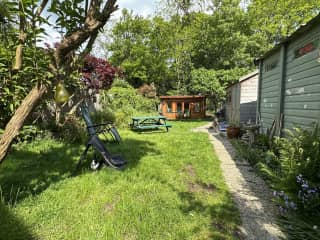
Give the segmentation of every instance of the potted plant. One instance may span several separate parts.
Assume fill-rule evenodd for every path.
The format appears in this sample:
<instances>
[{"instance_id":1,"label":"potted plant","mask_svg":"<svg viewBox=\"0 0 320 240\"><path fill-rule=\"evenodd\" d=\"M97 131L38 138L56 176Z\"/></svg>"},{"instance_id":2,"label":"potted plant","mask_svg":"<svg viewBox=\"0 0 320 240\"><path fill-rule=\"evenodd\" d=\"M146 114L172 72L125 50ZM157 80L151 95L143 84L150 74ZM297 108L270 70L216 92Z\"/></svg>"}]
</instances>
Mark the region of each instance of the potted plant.
<instances>
[{"instance_id":1,"label":"potted plant","mask_svg":"<svg viewBox=\"0 0 320 240\"><path fill-rule=\"evenodd\" d=\"M240 135L240 126L239 122L235 121L231 122L230 122L227 128L227 137L231 139L232 138L238 138Z\"/></svg>"}]
</instances>

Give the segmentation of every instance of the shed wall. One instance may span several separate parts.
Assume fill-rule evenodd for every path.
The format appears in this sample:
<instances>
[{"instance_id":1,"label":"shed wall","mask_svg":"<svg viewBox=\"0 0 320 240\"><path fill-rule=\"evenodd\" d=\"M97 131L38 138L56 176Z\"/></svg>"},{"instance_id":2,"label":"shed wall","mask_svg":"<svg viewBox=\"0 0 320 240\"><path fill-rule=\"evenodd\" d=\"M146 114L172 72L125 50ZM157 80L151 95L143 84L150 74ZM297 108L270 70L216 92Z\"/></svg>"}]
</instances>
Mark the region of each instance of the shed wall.
<instances>
[{"instance_id":1,"label":"shed wall","mask_svg":"<svg viewBox=\"0 0 320 240\"><path fill-rule=\"evenodd\" d=\"M228 93L229 91L230 96L229 100L226 105L226 120L229 122L239 122L240 120L240 85L241 84L237 83L228 88Z\"/></svg>"},{"instance_id":2,"label":"shed wall","mask_svg":"<svg viewBox=\"0 0 320 240\"><path fill-rule=\"evenodd\" d=\"M320 66L319 59L320 26L315 26L309 30L306 34L296 38L287 43L283 43L282 48L284 53L282 58L280 53L281 49L261 61L260 85L259 108L261 115L262 130L265 132L266 129L271 127L272 121L280 119L280 113L283 113L283 127L289 129L295 126L306 128L310 127L312 123L320 121ZM304 54L298 52L310 43L314 44L314 49Z\"/></svg>"},{"instance_id":3,"label":"shed wall","mask_svg":"<svg viewBox=\"0 0 320 240\"><path fill-rule=\"evenodd\" d=\"M320 39L320 27L315 27L305 35L298 38L293 42L289 43L287 51L287 59L285 81L284 114L284 128L291 128L298 125L305 128L310 127L313 122L317 122L320 117L320 74L319 51L319 47L312 51L302 56L298 57L295 56L295 52L310 42L318 43Z\"/></svg>"},{"instance_id":4,"label":"shed wall","mask_svg":"<svg viewBox=\"0 0 320 240\"><path fill-rule=\"evenodd\" d=\"M255 122L256 116L257 95L258 95L257 89L258 87L258 76L257 74L252 77L244 81L240 82L240 122L249 122L247 121Z\"/></svg>"},{"instance_id":5,"label":"shed wall","mask_svg":"<svg viewBox=\"0 0 320 240\"><path fill-rule=\"evenodd\" d=\"M261 84L260 88L261 88L259 97L260 101L260 109L262 129L264 132L266 129L271 127L272 123L276 118L277 111L279 102L279 97L280 91L279 93L280 70L280 52L276 52L263 61L262 73L260 74L261 78L260 82Z\"/></svg>"}]
</instances>

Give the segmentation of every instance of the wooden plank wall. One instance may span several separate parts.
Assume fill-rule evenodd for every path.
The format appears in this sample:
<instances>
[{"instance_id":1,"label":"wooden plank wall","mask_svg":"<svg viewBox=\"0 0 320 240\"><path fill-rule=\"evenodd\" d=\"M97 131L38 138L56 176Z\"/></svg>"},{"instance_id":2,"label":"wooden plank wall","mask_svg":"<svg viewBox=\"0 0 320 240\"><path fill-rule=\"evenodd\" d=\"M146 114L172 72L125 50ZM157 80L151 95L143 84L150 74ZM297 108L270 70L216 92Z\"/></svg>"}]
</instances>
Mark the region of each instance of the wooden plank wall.
<instances>
[{"instance_id":1,"label":"wooden plank wall","mask_svg":"<svg viewBox=\"0 0 320 240\"><path fill-rule=\"evenodd\" d=\"M287 56L287 60L285 84L284 113L284 128L291 128L295 126L300 126L308 129L313 123L319 121L320 117L320 78L319 47L311 52L299 57L295 57L295 51L300 48L311 42L320 42L320 27L316 27L306 34L300 37L288 45Z\"/></svg>"},{"instance_id":2,"label":"wooden plank wall","mask_svg":"<svg viewBox=\"0 0 320 240\"><path fill-rule=\"evenodd\" d=\"M262 131L266 133L266 129L271 127L272 123L276 118L279 101L279 95L280 67L280 52L276 52L264 60L262 70L261 78L260 83L261 81L260 92L261 96L260 97L260 109L261 117Z\"/></svg>"},{"instance_id":3,"label":"wooden plank wall","mask_svg":"<svg viewBox=\"0 0 320 240\"><path fill-rule=\"evenodd\" d=\"M283 127L289 129L298 126L305 128L311 127L313 123L319 122L320 118L320 50L320 26L315 26L305 34L287 43L284 59L284 67L281 69L281 47L278 51L262 60L262 73L260 73L260 83L259 109L261 113L262 131L265 132L267 128L270 128L273 120L279 118L279 113L283 113ZM298 57L297 56L297 51L310 43L314 43L316 47L314 50ZM283 92L279 87L282 80L282 73L284 73ZM283 106L280 108L280 101L283 101ZM273 66L271 70L269 66ZM276 66L273 64L277 62Z\"/></svg>"}]
</instances>

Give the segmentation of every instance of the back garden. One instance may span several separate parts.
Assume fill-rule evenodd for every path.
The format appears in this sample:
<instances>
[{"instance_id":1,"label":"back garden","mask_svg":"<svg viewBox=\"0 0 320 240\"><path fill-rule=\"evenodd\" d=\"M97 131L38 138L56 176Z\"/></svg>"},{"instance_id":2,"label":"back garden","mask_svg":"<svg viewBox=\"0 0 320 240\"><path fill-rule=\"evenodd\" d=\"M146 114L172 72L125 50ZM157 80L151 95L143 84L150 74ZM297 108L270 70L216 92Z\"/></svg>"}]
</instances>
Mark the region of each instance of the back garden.
<instances>
[{"instance_id":1,"label":"back garden","mask_svg":"<svg viewBox=\"0 0 320 240\"><path fill-rule=\"evenodd\" d=\"M224 179L219 160L206 133L191 131L198 127L210 124L226 100L226 88L237 82L240 77L256 69L253 59L261 55L319 13L320 1L279 0L274 3L262 0L246 1L234 0L190 1L170 0L157 2L157 11L147 16L141 15L120 6L126 5L124 0L61 1L0 0L0 240L31 239L201 239L244 239L240 214ZM232 141L238 159L248 161L274 192L274 199L269 199L279 207L278 222L288 239L320 239L320 130L317 124L307 130L296 128L285 132L282 138L260 135L251 146L237 139ZM160 95L169 100L172 96L206 97L206 102L197 106L210 118L198 120L169 121L169 131L132 131L129 127L132 117L159 116ZM80 166L76 168L88 138L87 127L79 110L85 103L95 124L109 122L119 130L121 143L114 143L111 138L98 135L112 154L120 154L126 162L125 168L116 170L106 166L96 171L89 168L95 156L91 150ZM309 47L313 51L320 51L315 43ZM185 113L193 108L183 104ZM119 15L114 13L123 8ZM318 61L311 66L318 67Z\"/></svg>"},{"instance_id":2,"label":"back garden","mask_svg":"<svg viewBox=\"0 0 320 240\"><path fill-rule=\"evenodd\" d=\"M230 197L220 171L218 158L214 155L206 134L200 133L191 133L190 129L207 123L202 121L194 122L176 122L169 133L140 134L126 130L120 131L122 143L108 145L109 150L116 153L121 153L128 163L124 170L120 171L104 168L96 172L89 171L90 158L85 162L81 171L73 175L79 156L85 147L67 142L54 140L50 138L35 139L30 143L23 142L16 145L3 165L0 173L1 189L0 225L1 233L0 239L212 239L234 239L237 235L237 227L240 221L236 208ZM193 146L197 141L197 149Z\"/></svg>"}]
</instances>

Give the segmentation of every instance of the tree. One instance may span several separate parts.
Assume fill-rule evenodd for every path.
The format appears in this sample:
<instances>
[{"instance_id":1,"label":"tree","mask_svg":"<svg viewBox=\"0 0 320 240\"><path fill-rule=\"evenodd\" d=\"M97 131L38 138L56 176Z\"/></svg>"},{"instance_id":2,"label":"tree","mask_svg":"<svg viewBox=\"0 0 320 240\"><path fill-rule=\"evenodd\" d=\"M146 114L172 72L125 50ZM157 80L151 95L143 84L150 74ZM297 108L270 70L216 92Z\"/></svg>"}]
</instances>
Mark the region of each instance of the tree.
<instances>
[{"instance_id":1,"label":"tree","mask_svg":"<svg viewBox=\"0 0 320 240\"><path fill-rule=\"evenodd\" d=\"M212 14L200 13L194 14L193 29L191 37L193 42L192 57L192 61L196 68L204 67L208 69L212 68L217 69L230 69L236 67L252 67L255 52L251 52L250 39L251 31L249 18L247 14L240 4L240 0L220 1L216 0L211 7Z\"/></svg>"},{"instance_id":2,"label":"tree","mask_svg":"<svg viewBox=\"0 0 320 240\"><path fill-rule=\"evenodd\" d=\"M68 76L72 71L72 67L76 66L78 61L89 53L100 29L105 25L113 12L117 10L116 0L107 0L105 4L100 0L72 1L66 1L52 0L48 11L58 16L55 25L64 30L64 36L60 42L53 51L48 68L53 78L51 80L49 75L43 80L39 75L32 89L26 96L6 126L0 140L0 162L3 161L13 140L18 134L25 120L42 97L52 84L62 81L64 79L68 80ZM37 34L41 33L41 23L45 22L45 18L41 17L43 11L48 5L48 0L37 1L21 0L18 3L14 2L17 16L15 20L19 23L19 35L18 44L16 50L13 72L24 71L23 64L24 48L30 46L29 43L35 44ZM77 56L79 57L73 57L75 51L81 47L85 42L86 44L82 51Z\"/></svg>"},{"instance_id":3,"label":"tree","mask_svg":"<svg viewBox=\"0 0 320 240\"><path fill-rule=\"evenodd\" d=\"M127 10L123 10L120 20L114 27L110 36L111 40L110 43L105 46L111 55L110 60L113 65L116 65L121 67L127 80L132 86L139 87L145 83L147 84L154 83L158 86L168 79L169 71L168 61L170 58L168 44L169 46L170 30L169 32L170 26L161 17L157 17L151 20L145 19L139 15L135 15Z\"/></svg>"},{"instance_id":4,"label":"tree","mask_svg":"<svg viewBox=\"0 0 320 240\"><path fill-rule=\"evenodd\" d=\"M318 0L300 1L302 0L280 0L276 1L260 0L252 0L248 7L248 11L249 15L252 20L252 27L256 34L264 36L266 40L269 45L273 45L292 33L300 26L308 21L315 16L320 12L320 1Z\"/></svg>"},{"instance_id":5,"label":"tree","mask_svg":"<svg viewBox=\"0 0 320 240\"><path fill-rule=\"evenodd\" d=\"M189 87L189 92L193 94L199 94L207 96L209 100L214 107L215 111L217 107L224 99L226 94L225 90L227 86L237 81L241 76L247 72L247 69L235 68L231 70L210 70L204 68L192 69L192 78Z\"/></svg>"}]
</instances>

